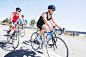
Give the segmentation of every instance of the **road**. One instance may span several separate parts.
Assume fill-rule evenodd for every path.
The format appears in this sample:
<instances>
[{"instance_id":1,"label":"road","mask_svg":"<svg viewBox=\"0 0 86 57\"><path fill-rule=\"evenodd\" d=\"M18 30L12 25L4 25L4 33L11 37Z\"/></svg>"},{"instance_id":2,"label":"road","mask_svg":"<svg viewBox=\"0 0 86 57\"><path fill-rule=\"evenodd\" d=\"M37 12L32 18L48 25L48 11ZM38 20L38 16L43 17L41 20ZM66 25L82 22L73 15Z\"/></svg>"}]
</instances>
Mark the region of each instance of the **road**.
<instances>
[{"instance_id":1,"label":"road","mask_svg":"<svg viewBox=\"0 0 86 57\"><path fill-rule=\"evenodd\" d=\"M31 34L35 31L28 29L25 30L25 36L22 38L21 36L20 41L19 47L15 50L13 50L12 45L12 43L8 44L6 42L7 37L5 36L8 28L8 26L4 26L0 25L0 57L47 57L47 52L44 50L43 52L42 50L34 51L31 46L31 43L29 42ZM59 36L66 42L69 50L69 57L86 57L86 39L85 38L81 38L64 35ZM54 54L54 57L61 57L57 54L51 53Z\"/></svg>"}]
</instances>

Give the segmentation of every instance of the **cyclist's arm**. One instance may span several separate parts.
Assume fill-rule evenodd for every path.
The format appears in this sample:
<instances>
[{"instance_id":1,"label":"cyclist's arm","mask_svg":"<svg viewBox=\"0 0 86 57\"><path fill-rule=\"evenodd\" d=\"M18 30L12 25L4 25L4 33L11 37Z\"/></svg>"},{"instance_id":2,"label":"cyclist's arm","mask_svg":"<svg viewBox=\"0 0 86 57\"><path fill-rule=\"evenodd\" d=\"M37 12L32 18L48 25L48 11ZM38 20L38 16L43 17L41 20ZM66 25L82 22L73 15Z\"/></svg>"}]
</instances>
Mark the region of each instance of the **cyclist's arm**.
<instances>
[{"instance_id":1,"label":"cyclist's arm","mask_svg":"<svg viewBox=\"0 0 86 57\"><path fill-rule=\"evenodd\" d=\"M52 22L52 20L50 20L51 25L54 26Z\"/></svg>"},{"instance_id":2,"label":"cyclist's arm","mask_svg":"<svg viewBox=\"0 0 86 57\"><path fill-rule=\"evenodd\" d=\"M60 29L61 29L56 22L55 22L53 17L52 16L52 21L55 25L57 27Z\"/></svg>"},{"instance_id":3,"label":"cyclist's arm","mask_svg":"<svg viewBox=\"0 0 86 57\"><path fill-rule=\"evenodd\" d=\"M44 12L42 16L44 21L46 25L50 28L50 26L47 21L46 16L46 12L45 14Z\"/></svg>"},{"instance_id":4,"label":"cyclist's arm","mask_svg":"<svg viewBox=\"0 0 86 57\"><path fill-rule=\"evenodd\" d=\"M11 13L10 20L11 23L14 15L14 14L15 13Z\"/></svg>"},{"instance_id":5,"label":"cyclist's arm","mask_svg":"<svg viewBox=\"0 0 86 57\"><path fill-rule=\"evenodd\" d=\"M19 15L19 16L21 23L22 24L23 24L21 15Z\"/></svg>"}]
</instances>

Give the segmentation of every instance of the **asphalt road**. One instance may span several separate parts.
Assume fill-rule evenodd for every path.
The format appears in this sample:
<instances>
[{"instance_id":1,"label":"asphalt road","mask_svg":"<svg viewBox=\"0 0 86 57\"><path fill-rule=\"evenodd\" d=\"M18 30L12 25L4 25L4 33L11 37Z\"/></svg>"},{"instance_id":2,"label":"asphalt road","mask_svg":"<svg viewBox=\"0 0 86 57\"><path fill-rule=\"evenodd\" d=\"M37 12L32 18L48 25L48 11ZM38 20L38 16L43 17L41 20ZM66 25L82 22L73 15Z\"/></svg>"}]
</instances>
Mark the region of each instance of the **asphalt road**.
<instances>
[{"instance_id":1,"label":"asphalt road","mask_svg":"<svg viewBox=\"0 0 86 57\"><path fill-rule=\"evenodd\" d=\"M40 48L38 51L35 51L32 49L30 41L29 42L31 34L35 31L28 29L25 30L25 36L23 37L24 38L20 37L20 43L17 49L15 50L13 50L12 46L12 42L11 42L8 44L6 43L7 37L5 36L8 28L8 26L4 26L0 25L0 57L47 57L48 56L46 50L42 51ZM60 37L65 41L68 47L69 51L69 57L86 57L86 39L84 38L73 37L71 36L61 35ZM52 57L61 57L57 54L52 52L52 50L49 51L53 54L51 55L55 55Z\"/></svg>"}]
</instances>

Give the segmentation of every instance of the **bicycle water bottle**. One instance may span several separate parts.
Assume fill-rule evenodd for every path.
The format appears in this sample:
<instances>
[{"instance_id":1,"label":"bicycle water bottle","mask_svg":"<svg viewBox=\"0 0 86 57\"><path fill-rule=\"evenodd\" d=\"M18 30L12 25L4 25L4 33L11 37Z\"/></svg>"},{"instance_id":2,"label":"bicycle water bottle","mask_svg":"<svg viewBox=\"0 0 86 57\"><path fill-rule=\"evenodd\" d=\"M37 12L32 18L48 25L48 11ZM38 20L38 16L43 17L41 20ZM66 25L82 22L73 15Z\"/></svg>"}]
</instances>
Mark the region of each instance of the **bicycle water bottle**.
<instances>
[{"instance_id":1,"label":"bicycle water bottle","mask_svg":"<svg viewBox=\"0 0 86 57\"><path fill-rule=\"evenodd\" d=\"M40 38L42 42L43 40L43 35L40 35Z\"/></svg>"}]
</instances>

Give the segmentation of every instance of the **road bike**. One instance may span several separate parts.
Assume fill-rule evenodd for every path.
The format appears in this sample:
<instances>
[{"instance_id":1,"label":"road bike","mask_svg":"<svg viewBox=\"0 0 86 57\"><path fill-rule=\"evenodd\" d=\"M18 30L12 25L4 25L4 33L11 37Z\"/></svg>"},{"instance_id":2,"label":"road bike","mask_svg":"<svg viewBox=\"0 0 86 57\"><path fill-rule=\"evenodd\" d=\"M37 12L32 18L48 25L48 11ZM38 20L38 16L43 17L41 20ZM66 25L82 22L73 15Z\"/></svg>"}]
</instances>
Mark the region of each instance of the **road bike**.
<instances>
[{"instance_id":1,"label":"road bike","mask_svg":"<svg viewBox=\"0 0 86 57\"><path fill-rule=\"evenodd\" d=\"M57 54L62 57L68 57L69 54L68 49L68 48L65 42L62 38L58 37L57 37L56 33L54 33L53 31L47 32L48 31L43 32L48 34L47 35L46 39L42 44L42 41L41 39L41 42L40 41L41 36L40 36L39 40L38 38L37 40L38 33L39 35L38 31L36 32L34 32L31 36L31 40L30 38L32 48L35 50L41 49L40 48L40 44L41 44L41 48L45 43L47 43L46 46L46 50L49 57L53 57L54 56L55 57L54 54ZM59 37L62 33L63 32L59 29L55 29L54 27L54 31L61 31L60 35L59 33L58 35Z\"/></svg>"},{"instance_id":2,"label":"road bike","mask_svg":"<svg viewBox=\"0 0 86 57\"><path fill-rule=\"evenodd\" d=\"M18 47L19 43L19 40L20 36L19 36L21 32L20 32L19 28L20 24L17 22L15 22L14 26L11 30L8 36L7 37L7 43L9 43L12 38L12 43L14 50ZM14 29L16 30L13 30Z\"/></svg>"},{"instance_id":3,"label":"road bike","mask_svg":"<svg viewBox=\"0 0 86 57\"><path fill-rule=\"evenodd\" d=\"M19 32L22 38L23 37L25 36L25 32L24 25L20 28L20 32Z\"/></svg>"}]
</instances>

